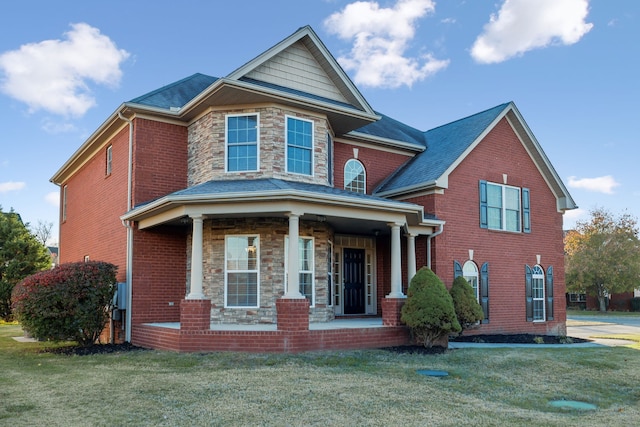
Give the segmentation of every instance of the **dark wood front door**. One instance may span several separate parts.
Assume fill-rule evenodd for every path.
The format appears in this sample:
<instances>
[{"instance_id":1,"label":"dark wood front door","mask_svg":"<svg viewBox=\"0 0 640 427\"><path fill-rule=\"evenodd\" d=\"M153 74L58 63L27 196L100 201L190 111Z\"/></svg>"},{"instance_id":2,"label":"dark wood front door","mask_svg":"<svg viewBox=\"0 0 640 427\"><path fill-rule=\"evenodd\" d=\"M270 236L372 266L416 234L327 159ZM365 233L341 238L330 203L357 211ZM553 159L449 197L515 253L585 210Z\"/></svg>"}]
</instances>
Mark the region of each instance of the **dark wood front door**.
<instances>
[{"instance_id":1,"label":"dark wood front door","mask_svg":"<svg viewBox=\"0 0 640 427\"><path fill-rule=\"evenodd\" d=\"M344 275L344 314L365 314L365 273L364 265L365 249L349 249L345 248L344 251L343 269Z\"/></svg>"}]
</instances>

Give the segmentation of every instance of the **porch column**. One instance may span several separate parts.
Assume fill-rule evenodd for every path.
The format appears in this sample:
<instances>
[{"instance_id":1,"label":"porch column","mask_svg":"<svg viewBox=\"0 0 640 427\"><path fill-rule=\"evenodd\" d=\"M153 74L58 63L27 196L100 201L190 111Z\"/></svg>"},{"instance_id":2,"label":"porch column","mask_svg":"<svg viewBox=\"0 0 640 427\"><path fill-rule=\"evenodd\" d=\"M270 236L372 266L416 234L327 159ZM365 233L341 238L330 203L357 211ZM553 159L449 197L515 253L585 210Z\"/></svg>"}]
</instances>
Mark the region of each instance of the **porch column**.
<instances>
[{"instance_id":1,"label":"porch column","mask_svg":"<svg viewBox=\"0 0 640 427\"><path fill-rule=\"evenodd\" d=\"M198 215L196 216L192 216L192 237L191 260L190 291L186 299L191 300L205 299L203 292L203 215Z\"/></svg>"},{"instance_id":2,"label":"porch column","mask_svg":"<svg viewBox=\"0 0 640 427\"><path fill-rule=\"evenodd\" d=\"M391 223L389 225L391 229L391 291L385 298L406 298L402 291L401 255L401 247L400 230L401 224L397 223Z\"/></svg>"},{"instance_id":3,"label":"porch column","mask_svg":"<svg viewBox=\"0 0 640 427\"><path fill-rule=\"evenodd\" d=\"M416 259L415 244L415 240L416 234L406 233L407 241L407 279L409 284L416 273Z\"/></svg>"},{"instance_id":4,"label":"porch column","mask_svg":"<svg viewBox=\"0 0 640 427\"><path fill-rule=\"evenodd\" d=\"M292 212L288 214L289 220L288 258L287 281L287 289L283 298L288 299L303 299L304 297L299 290L299 218L300 214Z\"/></svg>"}]
</instances>

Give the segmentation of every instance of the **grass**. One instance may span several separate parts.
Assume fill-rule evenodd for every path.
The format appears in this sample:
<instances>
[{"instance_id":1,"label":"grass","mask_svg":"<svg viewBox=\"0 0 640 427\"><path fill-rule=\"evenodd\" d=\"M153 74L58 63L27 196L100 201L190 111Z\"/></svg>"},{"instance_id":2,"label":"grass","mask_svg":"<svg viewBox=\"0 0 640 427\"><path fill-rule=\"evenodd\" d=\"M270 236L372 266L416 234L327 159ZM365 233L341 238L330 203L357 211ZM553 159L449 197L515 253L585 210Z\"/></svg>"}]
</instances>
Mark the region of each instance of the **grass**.
<instances>
[{"instance_id":1,"label":"grass","mask_svg":"<svg viewBox=\"0 0 640 427\"><path fill-rule=\"evenodd\" d=\"M468 349L451 351L441 355L398 354L381 350L305 353L296 355L227 353L183 354L155 351L144 351L88 356L67 356L41 352L45 343L18 343L10 337L22 335L19 325L0 325L0 425L23 426L181 426L185 425L232 426L402 426L472 425L567 426L636 425L640 415L640 352L632 348L536 349ZM585 412L560 409L548 405L554 399L580 400L598 405L598 410ZM449 371L447 378L430 378L415 373L423 368Z\"/></svg>"}]
</instances>

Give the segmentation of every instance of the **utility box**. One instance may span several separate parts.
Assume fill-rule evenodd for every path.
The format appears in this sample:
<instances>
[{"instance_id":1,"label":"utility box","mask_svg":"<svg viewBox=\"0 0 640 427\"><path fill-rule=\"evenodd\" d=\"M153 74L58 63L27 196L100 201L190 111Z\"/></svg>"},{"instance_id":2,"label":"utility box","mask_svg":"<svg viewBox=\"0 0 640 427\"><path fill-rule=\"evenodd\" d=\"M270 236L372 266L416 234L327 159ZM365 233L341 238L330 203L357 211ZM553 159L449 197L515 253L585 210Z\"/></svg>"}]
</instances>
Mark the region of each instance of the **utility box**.
<instances>
[{"instance_id":1,"label":"utility box","mask_svg":"<svg viewBox=\"0 0 640 427\"><path fill-rule=\"evenodd\" d=\"M115 307L120 310L126 310L127 306L127 282L121 282L117 284Z\"/></svg>"}]
</instances>

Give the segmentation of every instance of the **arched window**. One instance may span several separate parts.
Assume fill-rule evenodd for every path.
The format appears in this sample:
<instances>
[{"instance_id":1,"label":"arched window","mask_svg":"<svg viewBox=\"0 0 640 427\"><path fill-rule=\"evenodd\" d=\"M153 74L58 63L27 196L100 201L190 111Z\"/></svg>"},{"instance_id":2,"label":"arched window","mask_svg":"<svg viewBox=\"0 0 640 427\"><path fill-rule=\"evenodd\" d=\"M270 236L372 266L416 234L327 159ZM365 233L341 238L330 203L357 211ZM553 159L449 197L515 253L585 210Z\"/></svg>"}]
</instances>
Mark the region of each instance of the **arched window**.
<instances>
[{"instance_id":1,"label":"arched window","mask_svg":"<svg viewBox=\"0 0 640 427\"><path fill-rule=\"evenodd\" d=\"M361 162L355 159L351 159L346 162L344 169L344 188L347 190L364 194L366 193L366 175L364 167Z\"/></svg>"},{"instance_id":2,"label":"arched window","mask_svg":"<svg viewBox=\"0 0 640 427\"><path fill-rule=\"evenodd\" d=\"M473 261L467 261L463 266L463 277L468 281L469 285L473 288L477 301L480 302L479 296L478 275L478 269L476 265Z\"/></svg>"},{"instance_id":3,"label":"arched window","mask_svg":"<svg viewBox=\"0 0 640 427\"><path fill-rule=\"evenodd\" d=\"M544 271L541 266L535 265L532 270L532 286L533 308L533 321L544 321L546 317L545 314L545 289L544 282L545 278Z\"/></svg>"}]
</instances>

